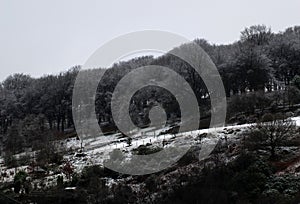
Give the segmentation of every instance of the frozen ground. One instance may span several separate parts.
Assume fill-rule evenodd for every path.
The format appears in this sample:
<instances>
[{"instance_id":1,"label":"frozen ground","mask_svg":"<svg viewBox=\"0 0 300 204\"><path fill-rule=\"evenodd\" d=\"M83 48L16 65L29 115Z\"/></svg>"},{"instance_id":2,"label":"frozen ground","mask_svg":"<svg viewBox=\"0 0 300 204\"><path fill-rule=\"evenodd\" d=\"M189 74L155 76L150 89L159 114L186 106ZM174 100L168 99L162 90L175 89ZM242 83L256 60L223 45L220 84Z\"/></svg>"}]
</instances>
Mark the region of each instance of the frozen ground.
<instances>
[{"instance_id":1,"label":"frozen ground","mask_svg":"<svg viewBox=\"0 0 300 204\"><path fill-rule=\"evenodd\" d=\"M87 139L82 141L75 138L71 138L63 141L59 141L58 143L64 143L67 149L71 149L77 153L64 156L65 161L70 163L76 172L81 172L85 166L96 165L102 165L105 160L109 159L109 153L118 148L124 152L129 152L129 157L131 151L141 145L150 144L153 146L163 147L163 141L167 142L167 146L174 146L199 145L199 141L195 138L204 133L207 133L206 137L200 142L202 146L216 145L217 141L226 138L234 139L237 135L235 130L243 131L254 124L244 124L242 125L237 125L222 127L198 130L194 131L176 134L176 137L174 134L158 135L163 132L171 128L172 127L163 127L155 130L151 128L136 130L132 133L133 135L132 146L128 146L125 138L120 138L120 134L116 134ZM22 170L28 172L28 166L24 166L16 168L8 169L3 165L3 158L0 158L0 170L2 174L1 177L0 182L4 183L13 181L15 173ZM63 176L65 180L67 180L66 176L61 173L47 172L47 176L33 181L41 189L43 185L48 186L56 185L56 180L58 176ZM291 119L296 121L297 126L300 126L300 117L295 117ZM81 148L82 144L84 156L78 156L78 153ZM18 158L26 153L22 153L15 156ZM34 155L36 152L27 152L27 154ZM300 162L297 163L296 167L300 166Z\"/></svg>"}]
</instances>

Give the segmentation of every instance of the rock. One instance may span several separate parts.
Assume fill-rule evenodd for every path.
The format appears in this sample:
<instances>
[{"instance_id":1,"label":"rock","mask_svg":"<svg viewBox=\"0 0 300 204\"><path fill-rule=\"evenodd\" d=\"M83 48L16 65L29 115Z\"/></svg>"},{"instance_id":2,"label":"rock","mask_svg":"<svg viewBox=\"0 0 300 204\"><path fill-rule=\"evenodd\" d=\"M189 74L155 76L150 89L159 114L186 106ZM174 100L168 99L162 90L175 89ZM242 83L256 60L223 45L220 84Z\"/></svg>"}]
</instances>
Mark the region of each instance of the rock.
<instances>
[{"instance_id":1,"label":"rock","mask_svg":"<svg viewBox=\"0 0 300 204\"><path fill-rule=\"evenodd\" d=\"M226 134L233 134L234 132L234 130L233 129L229 129Z\"/></svg>"}]
</instances>

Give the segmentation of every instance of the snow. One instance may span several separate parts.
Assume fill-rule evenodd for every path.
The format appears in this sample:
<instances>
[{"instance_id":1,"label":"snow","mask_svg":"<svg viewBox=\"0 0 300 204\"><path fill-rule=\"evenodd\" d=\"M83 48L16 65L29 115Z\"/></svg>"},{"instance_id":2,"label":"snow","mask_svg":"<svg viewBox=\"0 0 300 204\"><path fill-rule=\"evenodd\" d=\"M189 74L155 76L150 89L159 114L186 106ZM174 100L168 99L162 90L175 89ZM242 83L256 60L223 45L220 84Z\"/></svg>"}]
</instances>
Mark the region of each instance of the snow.
<instances>
[{"instance_id":1,"label":"snow","mask_svg":"<svg viewBox=\"0 0 300 204\"><path fill-rule=\"evenodd\" d=\"M300 116L291 118L293 121L295 121L297 126L300 126Z\"/></svg>"},{"instance_id":2,"label":"snow","mask_svg":"<svg viewBox=\"0 0 300 204\"><path fill-rule=\"evenodd\" d=\"M102 165L105 160L109 159L109 155L113 150L118 149L122 150L124 152L128 152L127 156L130 157L133 149L145 144L149 143L153 146L157 146L162 147L163 141L168 141L167 147L178 146L190 146L195 144L200 145L196 138L203 133L207 133L206 137L201 140L202 147L216 145L217 141L229 138L233 140L238 137L237 131L242 132L256 124L244 124L242 125L232 125L224 127L220 127L198 130L175 134L177 135L171 134L159 135L159 134L172 128L171 126L162 127L157 129L151 128L147 128L139 130L137 129L131 132L132 136L132 146L128 146L126 142L126 138L119 138L121 134L114 134L106 136L100 136L93 138L89 138L82 141L75 138L71 138L61 141L57 141L57 144L63 144L69 150L71 149L77 152L81 149L81 144L83 147L83 152L87 156L79 157L74 154L64 155L64 160L69 162L73 167L75 172L80 173L84 167L94 165ZM55 174L54 176L54 172L50 172L47 176L41 179L35 179L34 182L40 189L42 185L51 186L55 186L57 183L57 177L62 175L65 181L68 178L63 173ZM7 172L7 177L1 176L0 182L13 182L14 175L19 171L23 171L28 172L28 166L22 166L22 167L7 169L3 164L0 168L1 173ZM295 122L297 126L300 126L300 116L291 118ZM36 152L29 152L16 155L19 158L25 155L34 155ZM0 158L0 163L3 163L3 158ZM300 166L300 162L295 165L296 167ZM111 185L114 181L110 181Z\"/></svg>"}]
</instances>

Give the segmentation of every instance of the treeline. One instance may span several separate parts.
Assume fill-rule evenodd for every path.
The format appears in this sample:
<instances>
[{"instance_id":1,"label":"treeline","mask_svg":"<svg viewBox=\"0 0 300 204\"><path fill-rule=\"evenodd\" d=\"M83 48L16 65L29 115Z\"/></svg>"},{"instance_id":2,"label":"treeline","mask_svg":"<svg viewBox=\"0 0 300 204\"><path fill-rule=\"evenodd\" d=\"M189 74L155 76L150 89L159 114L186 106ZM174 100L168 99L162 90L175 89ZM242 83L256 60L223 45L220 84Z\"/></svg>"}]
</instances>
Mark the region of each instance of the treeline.
<instances>
[{"instance_id":1,"label":"treeline","mask_svg":"<svg viewBox=\"0 0 300 204\"><path fill-rule=\"evenodd\" d=\"M198 41L210 55L219 69L222 76L226 91L227 96L248 91L266 90L270 91L284 88L292 83L296 75L299 75L300 71L300 27L287 28L286 31L276 34L272 33L270 29L262 25L249 27L241 32L241 39L237 42L230 45L220 46L215 46L205 45L206 41Z\"/></svg>"},{"instance_id":2,"label":"treeline","mask_svg":"<svg viewBox=\"0 0 300 204\"><path fill-rule=\"evenodd\" d=\"M79 69L76 67L69 71L56 76L47 76L36 79L34 79L29 76L21 74L16 74L9 77L1 84L0 93L1 93L0 102L0 130L4 144L6 149L15 153L23 149L19 147L26 147L39 146L39 143L49 140L50 130L53 132L63 132L68 128L73 128L72 111L72 89L74 81Z\"/></svg>"},{"instance_id":3,"label":"treeline","mask_svg":"<svg viewBox=\"0 0 300 204\"><path fill-rule=\"evenodd\" d=\"M284 32L274 33L264 25L259 25L247 28L241 32L241 37L237 42L227 45L213 45L202 39L197 39L193 42L198 44L208 53L220 72L225 88L227 97L238 96L239 98L244 97L250 92L256 93L275 92L287 92L291 95L289 103L297 103L299 99L300 77L300 26L286 29ZM81 67L77 66L66 72L55 76L51 75L35 79L27 75L21 74L16 74L8 77L0 86L0 131L6 148L13 152L22 150L18 147L32 147L35 140L40 142L57 133L64 133L74 130L72 115L72 95L75 79ZM107 70L99 85L95 101L97 117L102 128L106 131L116 130L111 114L110 104L113 92L120 79L132 70L144 65L159 65L169 67L181 75L190 85L195 93L203 117L209 117L210 104L208 91L200 77L189 65L171 54L166 54L157 58L150 56L136 58L132 60L115 64ZM181 117L177 102L167 90L156 87L148 87L136 93L133 97L130 107L132 120L137 126L146 126L149 122L148 116L150 108L159 103L166 109L168 120L172 122ZM261 104L257 103L252 105L254 109ZM82 86L89 85L87 80ZM99 80L96 73L95 80ZM87 70L91 72L96 70ZM242 110L233 110L237 112Z\"/></svg>"}]
</instances>

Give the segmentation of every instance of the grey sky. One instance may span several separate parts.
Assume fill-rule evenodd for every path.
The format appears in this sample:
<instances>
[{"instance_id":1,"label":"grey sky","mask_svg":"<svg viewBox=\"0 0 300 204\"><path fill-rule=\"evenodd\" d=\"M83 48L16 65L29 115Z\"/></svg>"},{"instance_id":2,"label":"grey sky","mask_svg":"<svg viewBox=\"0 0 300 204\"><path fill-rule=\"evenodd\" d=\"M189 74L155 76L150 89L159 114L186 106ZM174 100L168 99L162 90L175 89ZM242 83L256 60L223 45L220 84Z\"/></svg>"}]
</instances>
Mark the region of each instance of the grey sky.
<instances>
[{"instance_id":1,"label":"grey sky","mask_svg":"<svg viewBox=\"0 0 300 204\"><path fill-rule=\"evenodd\" d=\"M118 0L39 0L0 0L0 81L14 73L25 73L34 76L40 76L44 74L56 73L66 70L74 65L83 64L94 51L105 42L119 35L133 31L148 29L155 29L173 32L184 36L191 40L198 37L206 39L214 43L229 43L238 39L240 31L245 27L255 24L265 24L272 27L275 32L294 25L300 25L300 0L290 0L286 1L278 0L209 0L202 1L196 0Z\"/></svg>"}]
</instances>

